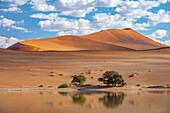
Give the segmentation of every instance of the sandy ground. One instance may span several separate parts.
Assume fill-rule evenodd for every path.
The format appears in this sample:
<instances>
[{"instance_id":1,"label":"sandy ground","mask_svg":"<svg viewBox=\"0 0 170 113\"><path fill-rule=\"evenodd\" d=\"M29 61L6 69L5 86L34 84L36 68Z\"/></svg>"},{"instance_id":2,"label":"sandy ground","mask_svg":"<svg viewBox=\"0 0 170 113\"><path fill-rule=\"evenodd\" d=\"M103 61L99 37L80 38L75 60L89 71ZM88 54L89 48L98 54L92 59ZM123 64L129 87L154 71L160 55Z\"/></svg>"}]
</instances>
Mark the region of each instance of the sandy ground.
<instances>
[{"instance_id":1,"label":"sandy ground","mask_svg":"<svg viewBox=\"0 0 170 113\"><path fill-rule=\"evenodd\" d=\"M0 87L37 87L40 85L47 87L51 86L56 87L60 84L69 82L72 80L72 76L76 74L81 74L81 73L87 77L87 84L98 85L103 84L96 80L106 71L113 70L120 72L123 76L128 85L127 87L133 87L140 83L141 86L154 85L164 85L170 83L170 49L165 49L155 50L149 51L90 51L68 52L28 52L7 50L1 49L0 52ZM140 74L138 77L130 77L128 76L136 72ZM85 74L90 70L91 70L91 74Z\"/></svg>"}]
</instances>

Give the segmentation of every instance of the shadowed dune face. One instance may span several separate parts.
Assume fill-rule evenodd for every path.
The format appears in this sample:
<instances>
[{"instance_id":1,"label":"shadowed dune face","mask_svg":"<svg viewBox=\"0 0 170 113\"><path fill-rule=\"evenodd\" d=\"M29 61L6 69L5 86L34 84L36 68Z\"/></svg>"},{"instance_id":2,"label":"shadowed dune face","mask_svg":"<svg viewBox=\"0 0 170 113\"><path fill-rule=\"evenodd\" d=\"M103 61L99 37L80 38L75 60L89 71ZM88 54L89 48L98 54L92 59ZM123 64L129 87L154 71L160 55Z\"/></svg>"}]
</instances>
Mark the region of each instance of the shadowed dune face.
<instances>
[{"instance_id":1,"label":"shadowed dune face","mask_svg":"<svg viewBox=\"0 0 170 113\"><path fill-rule=\"evenodd\" d=\"M32 50L30 51L44 51L44 49L32 46L23 44L21 43L17 43L13 45L8 48L8 49L17 50L28 51Z\"/></svg>"},{"instance_id":2,"label":"shadowed dune face","mask_svg":"<svg viewBox=\"0 0 170 113\"><path fill-rule=\"evenodd\" d=\"M90 50L139 50L154 49L162 47L166 47L167 46L157 42L156 42L138 33L131 29L113 29L109 30L106 30L88 35L82 36L72 36L72 35L53 38L38 39L22 41L9 47L8 49L16 50L31 51L71 51Z\"/></svg>"}]
</instances>

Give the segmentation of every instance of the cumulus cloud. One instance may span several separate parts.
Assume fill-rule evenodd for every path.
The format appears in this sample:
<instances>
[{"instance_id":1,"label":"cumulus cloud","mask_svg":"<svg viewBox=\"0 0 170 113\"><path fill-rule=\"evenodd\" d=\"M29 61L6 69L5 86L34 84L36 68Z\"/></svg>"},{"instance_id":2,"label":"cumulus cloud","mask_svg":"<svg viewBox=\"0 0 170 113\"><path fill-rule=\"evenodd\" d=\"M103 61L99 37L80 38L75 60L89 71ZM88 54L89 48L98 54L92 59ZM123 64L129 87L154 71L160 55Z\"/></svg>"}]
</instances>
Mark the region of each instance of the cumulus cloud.
<instances>
[{"instance_id":1,"label":"cumulus cloud","mask_svg":"<svg viewBox=\"0 0 170 113\"><path fill-rule=\"evenodd\" d=\"M53 31L57 32L58 35L75 34L85 34L95 32L103 29L118 28L132 28L136 30L148 30L150 26L151 27L157 25L158 23L162 23L169 22L169 12L162 10L160 10L156 13L150 12L152 11L148 10L158 6L162 3L166 3L170 0L146 0L132 1L126 0L128 1L120 0L59 0L55 2L55 10L60 12L55 13L47 14L40 13L31 15L30 17L40 19L45 19L38 22L38 24L42 30L49 31ZM108 13L110 12L102 13L95 13L92 17L92 18L87 20L86 15L96 9L96 7L116 7L115 10L116 14ZM31 0L30 4L34 5L33 6L33 7L38 5L39 4L45 4L49 5L47 1L48 0ZM81 19L74 19L63 17L60 15L65 15L75 17L84 17ZM137 22L140 18L144 18L148 21L141 22ZM83 25L83 21L84 23L86 25ZM44 10L39 10L42 11Z\"/></svg>"},{"instance_id":2,"label":"cumulus cloud","mask_svg":"<svg viewBox=\"0 0 170 113\"><path fill-rule=\"evenodd\" d=\"M58 15L58 13L52 13L48 14L38 13L39 14L34 14L29 17L41 19L56 19Z\"/></svg>"},{"instance_id":3,"label":"cumulus cloud","mask_svg":"<svg viewBox=\"0 0 170 113\"><path fill-rule=\"evenodd\" d=\"M58 0L55 4L55 6L58 11L63 11L74 10L78 10L82 9L81 10L91 7L115 7L123 2L121 1L123 0Z\"/></svg>"},{"instance_id":4,"label":"cumulus cloud","mask_svg":"<svg viewBox=\"0 0 170 113\"><path fill-rule=\"evenodd\" d=\"M166 30L162 30L161 29L157 30L151 34L147 36L153 39L160 39L166 37L166 36L168 32Z\"/></svg>"},{"instance_id":5,"label":"cumulus cloud","mask_svg":"<svg viewBox=\"0 0 170 113\"><path fill-rule=\"evenodd\" d=\"M8 2L13 3L10 5L15 6L22 5L26 4L29 0L0 0L4 2Z\"/></svg>"},{"instance_id":6,"label":"cumulus cloud","mask_svg":"<svg viewBox=\"0 0 170 113\"><path fill-rule=\"evenodd\" d=\"M4 18L0 20L0 26L5 27L9 27L17 22L6 18Z\"/></svg>"},{"instance_id":7,"label":"cumulus cloud","mask_svg":"<svg viewBox=\"0 0 170 113\"><path fill-rule=\"evenodd\" d=\"M90 28L91 24L90 26L90 22L89 20L81 19L77 20L62 18L59 17L54 20L50 20L40 21L39 24L41 28L41 29L50 31L54 31L67 30L81 30L83 32L84 29L84 32L89 29L92 29Z\"/></svg>"},{"instance_id":8,"label":"cumulus cloud","mask_svg":"<svg viewBox=\"0 0 170 113\"><path fill-rule=\"evenodd\" d=\"M0 48L6 48L20 41L18 38L11 37L7 38L9 37L0 36Z\"/></svg>"},{"instance_id":9,"label":"cumulus cloud","mask_svg":"<svg viewBox=\"0 0 170 113\"><path fill-rule=\"evenodd\" d=\"M31 0L30 4L32 5L32 8L38 11L44 11L42 12L51 11L56 11L56 9L53 5L47 4L47 1L49 0Z\"/></svg>"},{"instance_id":10,"label":"cumulus cloud","mask_svg":"<svg viewBox=\"0 0 170 113\"><path fill-rule=\"evenodd\" d=\"M59 16L57 13L53 13L47 14L37 13L39 14L34 14L29 17L41 19L46 19L44 20L39 21L38 25L39 25L42 30L49 31L56 31L58 35L62 35L75 34L86 34L91 33L96 30L92 25L90 21L85 19L71 19L60 17Z\"/></svg>"},{"instance_id":11,"label":"cumulus cloud","mask_svg":"<svg viewBox=\"0 0 170 113\"><path fill-rule=\"evenodd\" d=\"M9 12L13 12L22 13L23 12L20 8L16 7L11 7L7 9L0 9L0 11Z\"/></svg>"},{"instance_id":12,"label":"cumulus cloud","mask_svg":"<svg viewBox=\"0 0 170 113\"><path fill-rule=\"evenodd\" d=\"M166 23L170 22L170 16L169 12L164 11L166 10L161 9L156 13L150 13L147 18L149 19L149 23L152 25L156 25L160 23Z\"/></svg>"},{"instance_id":13,"label":"cumulus cloud","mask_svg":"<svg viewBox=\"0 0 170 113\"><path fill-rule=\"evenodd\" d=\"M4 2L9 2L10 3L10 7L7 9L2 9L2 11L10 11L10 12L14 10L16 12L21 12L21 10L15 6L24 5L29 2L29 4L31 4L33 9L37 11L44 11L42 12L49 11L56 11L55 7L52 5L47 3L47 1L50 1L48 0L0 0Z\"/></svg>"},{"instance_id":14,"label":"cumulus cloud","mask_svg":"<svg viewBox=\"0 0 170 113\"><path fill-rule=\"evenodd\" d=\"M119 5L124 1L121 0L57 0L59 1L55 2L55 7L57 11L63 11L59 14L64 15L66 15L76 17L85 17L86 15L87 14L93 11L94 8L95 10L95 7L115 7Z\"/></svg>"},{"instance_id":15,"label":"cumulus cloud","mask_svg":"<svg viewBox=\"0 0 170 113\"><path fill-rule=\"evenodd\" d=\"M119 14L112 15L104 13L97 13L99 14L95 14L93 17L94 21L93 22L94 25L97 25L97 28L102 29L118 28L120 29L125 28L132 28L136 30L147 30L147 28L144 28L150 26L148 23L134 23L134 20L132 19L127 19L127 18L122 16Z\"/></svg>"},{"instance_id":16,"label":"cumulus cloud","mask_svg":"<svg viewBox=\"0 0 170 113\"><path fill-rule=\"evenodd\" d=\"M2 19L0 19L0 26L5 27L3 28L8 28L8 30L12 29L21 30L25 32L32 32L27 29L23 27L19 27L14 24L18 24L24 22L22 21L16 22L16 21L2 17Z\"/></svg>"},{"instance_id":17,"label":"cumulus cloud","mask_svg":"<svg viewBox=\"0 0 170 113\"><path fill-rule=\"evenodd\" d=\"M64 11L59 14L64 15L76 17L85 17L86 15L87 14L93 11L93 10L95 8L91 7L83 10L78 10Z\"/></svg>"}]
</instances>

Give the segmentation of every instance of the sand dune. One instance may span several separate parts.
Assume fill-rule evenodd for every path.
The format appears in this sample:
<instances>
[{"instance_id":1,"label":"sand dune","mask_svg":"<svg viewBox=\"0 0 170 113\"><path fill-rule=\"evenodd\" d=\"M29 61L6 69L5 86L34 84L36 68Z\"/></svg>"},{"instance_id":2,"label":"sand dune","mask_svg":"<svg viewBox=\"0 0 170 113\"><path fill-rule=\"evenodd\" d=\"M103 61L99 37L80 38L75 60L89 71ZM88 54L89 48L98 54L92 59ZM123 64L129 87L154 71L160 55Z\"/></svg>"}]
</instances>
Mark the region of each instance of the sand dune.
<instances>
[{"instance_id":1,"label":"sand dune","mask_svg":"<svg viewBox=\"0 0 170 113\"><path fill-rule=\"evenodd\" d=\"M152 40L150 38L146 37L131 29L128 28L124 29L116 29L104 30L99 32L84 36L82 37L94 40L101 42L105 42L105 43L117 45L130 48L137 50L139 50L152 49L167 46L165 45L160 43Z\"/></svg>"},{"instance_id":2,"label":"sand dune","mask_svg":"<svg viewBox=\"0 0 170 113\"><path fill-rule=\"evenodd\" d=\"M69 51L86 50L132 50L132 49L125 47L123 47L111 44L106 44L102 42L100 42L93 40L82 38L81 38L77 36L63 36L61 37L53 38L39 39L35 40L31 40L23 41L13 45L7 49L19 50L32 51L65 51Z\"/></svg>"},{"instance_id":3,"label":"sand dune","mask_svg":"<svg viewBox=\"0 0 170 113\"><path fill-rule=\"evenodd\" d=\"M80 36L71 36L73 35L59 37L51 38L39 39L22 41L11 46L7 49L17 50L30 51L71 51L90 50L140 50L153 49L162 47L166 47L167 46L157 42L156 42L142 35L131 29L109 29L111 30L106 30L88 35Z\"/></svg>"}]
</instances>

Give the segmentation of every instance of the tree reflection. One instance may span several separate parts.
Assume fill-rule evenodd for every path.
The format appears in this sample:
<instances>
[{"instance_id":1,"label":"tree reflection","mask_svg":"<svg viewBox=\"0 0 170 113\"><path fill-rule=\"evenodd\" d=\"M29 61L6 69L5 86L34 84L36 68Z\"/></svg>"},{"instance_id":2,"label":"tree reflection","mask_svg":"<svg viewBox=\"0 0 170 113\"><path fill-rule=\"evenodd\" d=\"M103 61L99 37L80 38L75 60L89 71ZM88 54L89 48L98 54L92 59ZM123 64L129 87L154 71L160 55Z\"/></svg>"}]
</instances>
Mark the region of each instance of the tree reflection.
<instances>
[{"instance_id":1,"label":"tree reflection","mask_svg":"<svg viewBox=\"0 0 170 113\"><path fill-rule=\"evenodd\" d=\"M104 94L102 93L106 94L101 98L97 99L100 101L98 102L102 102L106 108L113 108L117 107L122 104L124 99L126 95L127 94L125 94L121 92L114 93L110 92L109 93L107 92L108 93L104 92L95 92L95 93L93 92L89 93L91 92L85 93L80 93L79 91L79 94L71 93L64 92L60 92L58 93L64 96L70 96L72 98L73 102L77 104L84 105L86 102L86 97L83 95L88 95L93 94L91 95L100 94Z\"/></svg>"},{"instance_id":2,"label":"tree reflection","mask_svg":"<svg viewBox=\"0 0 170 113\"><path fill-rule=\"evenodd\" d=\"M77 103L83 105L86 101L86 97L83 95L79 95L78 94L70 96L72 97L74 103Z\"/></svg>"},{"instance_id":3,"label":"tree reflection","mask_svg":"<svg viewBox=\"0 0 170 113\"><path fill-rule=\"evenodd\" d=\"M108 93L101 98L99 98L99 102L103 102L104 106L107 108L115 108L122 104L124 99L126 95L127 94L121 93Z\"/></svg>"},{"instance_id":4,"label":"tree reflection","mask_svg":"<svg viewBox=\"0 0 170 113\"><path fill-rule=\"evenodd\" d=\"M66 92L60 92L58 93L66 97L68 96L72 96L71 97L74 103L83 105L83 103L84 105L86 101L86 97L82 94L74 94Z\"/></svg>"}]
</instances>

